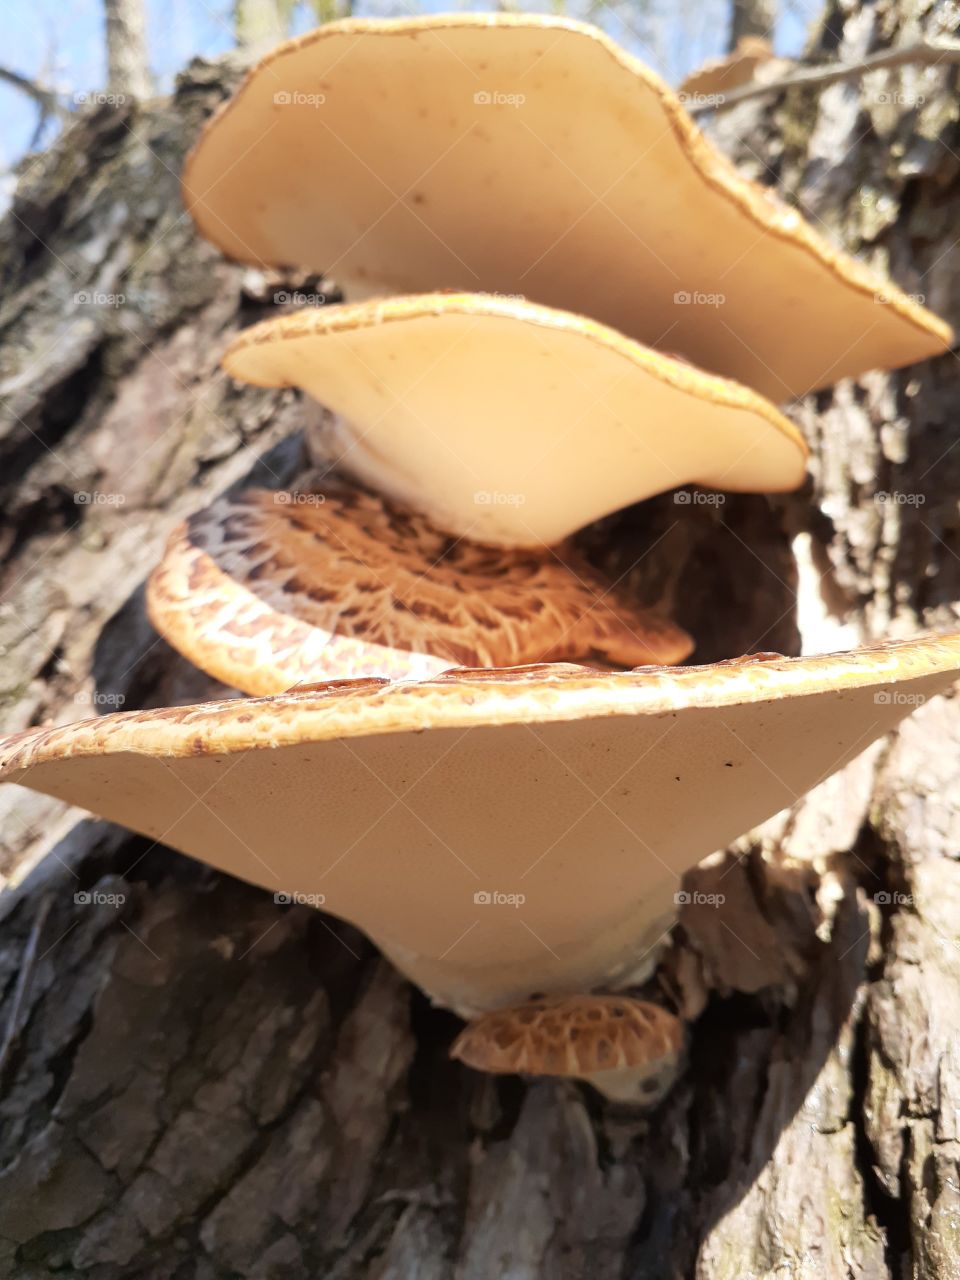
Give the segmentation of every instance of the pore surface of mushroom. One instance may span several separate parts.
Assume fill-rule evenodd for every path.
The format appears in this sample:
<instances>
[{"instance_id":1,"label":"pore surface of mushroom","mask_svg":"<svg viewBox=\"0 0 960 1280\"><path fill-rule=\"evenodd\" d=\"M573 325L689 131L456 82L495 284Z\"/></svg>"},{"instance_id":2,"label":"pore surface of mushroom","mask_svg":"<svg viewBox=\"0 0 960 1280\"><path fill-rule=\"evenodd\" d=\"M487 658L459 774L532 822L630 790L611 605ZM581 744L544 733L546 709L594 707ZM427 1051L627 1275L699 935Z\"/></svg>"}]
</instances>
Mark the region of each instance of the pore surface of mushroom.
<instances>
[{"instance_id":1,"label":"pore surface of mushroom","mask_svg":"<svg viewBox=\"0 0 960 1280\"><path fill-rule=\"evenodd\" d=\"M506 545L553 545L588 523L626 505L683 484L696 483L729 490L769 492L793 489L802 482L807 449L797 429L765 399L748 389L640 345L583 317L517 300L470 294L430 294L304 311L262 322L238 335L224 355L223 366L236 378L262 386L298 386L337 414L329 445L342 466L376 489L424 512L435 525L457 536Z\"/></svg>"},{"instance_id":2,"label":"pore surface of mushroom","mask_svg":"<svg viewBox=\"0 0 960 1280\"><path fill-rule=\"evenodd\" d=\"M328 272L355 297L443 288L487 290L582 312L652 346L665 342L697 365L742 381L779 402L874 367L901 366L945 350L952 331L904 293L822 238L800 215L738 172L700 133L676 96L657 76L594 27L542 15L449 14L398 20L353 19L331 24L282 45L264 58L207 128L185 165L184 198L201 231L231 257L261 265L286 265Z\"/></svg>"},{"instance_id":3,"label":"pore surface of mushroom","mask_svg":"<svg viewBox=\"0 0 960 1280\"><path fill-rule=\"evenodd\" d=\"M683 1049L683 1029L680 1020L656 1004L620 995L586 995L536 1000L479 1016L461 1032L451 1049L451 1056L480 1071L568 1077L584 1080L616 1102L649 1103L658 1100L672 1081Z\"/></svg>"},{"instance_id":4,"label":"pore surface of mushroom","mask_svg":"<svg viewBox=\"0 0 960 1280\"><path fill-rule=\"evenodd\" d=\"M275 892L305 895L363 929L398 966L437 1001L469 1014L528 999L533 993L562 994L631 985L650 970L656 943L671 920L679 877L690 867L795 800L888 731L923 701L950 688L960 669L960 634L809 658L752 658L707 666L604 673L565 665L447 673L430 681L393 683L375 679L321 685L276 697L110 715L68 726L26 731L0 743L0 778L55 795Z\"/></svg>"},{"instance_id":5,"label":"pore surface of mushroom","mask_svg":"<svg viewBox=\"0 0 960 1280\"><path fill-rule=\"evenodd\" d=\"M689 635L663 618L619 601L571 546L548 550L514 550L447 538L421 516L355 487L326 482L323 489L305 493L248 491L216 501L173 532L165 556L148 581L147 606L153 625L182 653L208 673L250 694L273 694L303 682L369 676L422 679L452 666L504 666L565 659L629 666L681 662L693 649Z\"/></svg>"}]
</instances>

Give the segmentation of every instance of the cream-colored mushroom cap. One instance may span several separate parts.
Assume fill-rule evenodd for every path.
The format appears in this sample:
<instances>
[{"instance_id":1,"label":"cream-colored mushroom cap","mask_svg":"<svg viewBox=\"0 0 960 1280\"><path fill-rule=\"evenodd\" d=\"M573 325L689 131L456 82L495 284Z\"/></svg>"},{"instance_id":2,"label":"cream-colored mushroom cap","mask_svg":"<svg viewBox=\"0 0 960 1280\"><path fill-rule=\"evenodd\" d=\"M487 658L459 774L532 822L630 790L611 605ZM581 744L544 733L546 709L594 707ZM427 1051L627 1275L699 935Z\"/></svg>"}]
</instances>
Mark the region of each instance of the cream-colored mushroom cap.
<instances>
[{"instance_id":1,"label":"cream-colored mushroom cap","mask_svg":"<svg viewBox=\"0 0 960 1280\"><path fill-rule=\"evenodd\" d=\"M311 492L248 491L218 500L175 530L147 588L148 613L158 631L198 667L246 693L270 695L307 681L383 676L395 679L424 678L454 666L506 666L567 659L625 667L683 661L694 648L690 636L666 619L622 600L570 546L540 551L498 548L446 537L419 515L365 491L330 482Z\"/></svg>"},{"instance_id":2,"label":"cream-colored mushroom cap","mask_svg":"<svg viewBox=\"0 0 960 1280\"><path fill-rule=\"evenodd\" d=\"M469 294L432 294L303 311L263 322L241 333L226 351L222 365L235 377L261 386L298 386L339 415L329 443L333 461L379 491L423 512L436 526L458 537L506 545L539 546L556 544L584 525L625 505L690 482L728 490L773 492L795 488L803 479L806 449L799 432L774 406L752 391L640 345L585 318L516 300Z\"/></svg>"},{"instance_id":3,"label":"cream-colored mushroom cap","mask_svg":"<svg viewBox=\"0 0 960 1280\"><path fill-rule=\"evenodd\" d=\"M534 301L587 314L650 346L668 345L699 366L746 383L778 402L872 368L902 366L945 350L951 330L908 296L823 238L797 213L742 176L700 133L676 96L657 76L595 28L553 16L462 13L396 20L354 19L332 23L280 46L262 61L207 128L184 168L184 198L201 231L231 257L247 262L308 268L332 274L353 298L450 288L524 295Z\"/></svg>"},{"instance_id":4,"label":"cream-colored mushroom cap","mask_svg":"<svg viewBox=\"0 0 960 1280\"><path fill-rule=\"evenodd\" d=\"M626 986L644 969L674 910L674 896L681 873L796 799L889 730L925 699L948 690L960 670L960 633L810 659L754 658L714 666L603 673L566 666L453 672L424 683L341 682L274 697L112 715L67 726L26 731L0 744L0 778L59 797L273 891L305 896L362 928L400 968L434 998L465 1013L544 995Z\"/></svg>"}]
</instances>

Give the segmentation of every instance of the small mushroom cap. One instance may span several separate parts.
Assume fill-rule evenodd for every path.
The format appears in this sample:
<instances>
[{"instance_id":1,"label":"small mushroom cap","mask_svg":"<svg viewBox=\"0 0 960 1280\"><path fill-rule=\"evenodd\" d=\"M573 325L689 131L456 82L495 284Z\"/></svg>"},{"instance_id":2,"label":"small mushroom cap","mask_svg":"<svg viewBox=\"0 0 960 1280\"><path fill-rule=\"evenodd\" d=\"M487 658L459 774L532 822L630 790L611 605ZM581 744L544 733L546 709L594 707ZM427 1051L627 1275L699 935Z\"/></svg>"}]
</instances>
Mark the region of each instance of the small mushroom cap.
<instances>
[{"instance_id":1,"label":"small mushroom cap","mask_svg":"<svg viewBox=\"0 0 960 1280\"><path fill-rule=\"evenodd\" d=\"M795 801L889 730L926 699L948 690L960 670L960 633L811 658L753 658L710 666L604 673L563 665L484 671L454 671L422 683L335 682L276 697L116 714L65 726L27 731L0 742L0 777L66 800L273 891L303 895L362 928L401 969L434 998L460 1010L480 1011L543 993L595 990L638 964L686 869Z\"/></svg>"},{"instance_id":2,"label":"small mushroom cap","mask_svg":"<svg viewBox=\"0 0 960 1280\"><path fill-rule=\"evenodd\" d=\"M148 581L147 606L156 629L199 668L246 693L273 694L307 681L383 676L395 679L426 678L452 666L493 667L570 659L624 666L680 662L690 654L693 644L686 632L646 610L620 602L572 548L518 551L447 538L421 517L362 490L328 483L321 492L301 493L250 491L218 500L174 531L163 559Z\"/></svg>"},{"instance_id":3,"label":"small mushroom cap","mask_svg":"<svg viewBox=\"0 0 960 1280\"><path fill-rule=\"evenodd\" d=\"M479 1071L586 1078L600 1072L653 1068L676 1060L684 1046L682 1022L659 1005L621 995L584 995L541 999L484 1014L470 1023L460 1034L450 1050L450 1056Z\"/></svg>"},{"instance_id":4,"label":"small mushroom cap","mask_svg":"<svg viewBox=\"0 0 960 1280\"><path fill-rule=\"evenodd\" d=\"M763 38L746 36L739 41L735 50L724 57L710 60L686 77L680 85L678 91L682 100L688 102L692 98L722 95L751 82L754 78L758 68L774 59L774 53L769 42Z\"/></svg>"},{"instance_id":5,"label":"small mushroom cap","mask_svg":"<svg viewBox=\"0 0 960 1280\"><path fill-rule=\"evenodd\" d=\"M781 491L796 488L804 477L806 447L798 430L767 401L750 390L642 346L593 321L519 300L471 294L429 294L303 311L263 322L241 333L226 351L222 365L235 377L260 386L298 386L339 415L340 425L330 441L343 467L380 492L423 512L436 526L456 536L502 545L551 546L593 520L631 503L689 482L736 491Z\"/></svg>"},{"instance_id":6,"label":"small mushroom cap","mask_svg":"<svg viewBox=\"0 0 960 1280\"><path fill-rule=\"evenodd\" d=\"M657 76L594 27L551 16L461 13L395 20L353 19L327 25L278 47L251 72L236 95L209 124L185 166L183 196L201 231L230 257L260 265L287 265L330 273L355 297L443 288L497 292L584 313L650 346L665 342L697 365L743 382L779 402L876 367L898 367L946 350L952 330L897 288L825 240L795 211L743 176L703 137L675 95Z\"/></svg>"}]
</instances>

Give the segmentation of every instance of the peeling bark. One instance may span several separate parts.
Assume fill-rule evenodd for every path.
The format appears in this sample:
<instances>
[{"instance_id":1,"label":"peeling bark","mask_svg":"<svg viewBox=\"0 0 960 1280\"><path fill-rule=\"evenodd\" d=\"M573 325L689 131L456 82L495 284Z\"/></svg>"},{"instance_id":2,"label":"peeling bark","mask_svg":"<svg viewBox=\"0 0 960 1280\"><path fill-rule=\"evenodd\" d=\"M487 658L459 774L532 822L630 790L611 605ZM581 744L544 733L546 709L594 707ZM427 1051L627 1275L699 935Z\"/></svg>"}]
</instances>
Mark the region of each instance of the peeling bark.
<instances>
[{"instance_id":1,"label":"peeling bark","mask_svg":"<svg viewBox=\"0 0 960 1280\"><path fill-rule=\"evenodd\" d=\"M486 1280L490 1277L925 1278L957 1280L960 1129L960 704L953 698L923 706L898 734L690 877L689 888L724 896L722 911L691 900L654 985L690 1020L689 1060L667 1101L647 1116L624 1112L576 1085L477 1077L445 1057L458 1022L403 983L355 931L320 913L290 907L178 855L17 788L0 789L4 870L12 885L0 903L0 1025L12 1034L0 1074L0 1274L36 1280L64 1272L93 1277L307 1276ZM235 78L229 69L195 63L169 102L85 111L53 150L27 164L1 252L8 288L0 326L2 546L0 728L228 694L158 641L143 615L142 582L175 522L236 482L287 485L309 464L295 395L234 387L216 370L219 350L237 329L270 312L278 290L318 291L302 280L268 280L227 263L195 238L179 204L177 176L186 146ZM671 601L705 661L755 648L798 650L793 539L802 534L831 611L862 637L954 622L960 597L960 450L955 445L960 366L951 355L922 368L845 385L797 407L814 452L812 485L795 499L731 497L722 506L677 506L669 495L606 521L583 537L584 550L642 602ZM912 73L736 108L715 122L718 138L738 159L956 323L960 320L960 142L955 68L924 71L924 104L889 100ZM949 8L904 2L830 9L813 52L847 61L900 38L949 34ZM17 1007L18 972L41 912L34 962Z\"/></svg>"}]
</instances>

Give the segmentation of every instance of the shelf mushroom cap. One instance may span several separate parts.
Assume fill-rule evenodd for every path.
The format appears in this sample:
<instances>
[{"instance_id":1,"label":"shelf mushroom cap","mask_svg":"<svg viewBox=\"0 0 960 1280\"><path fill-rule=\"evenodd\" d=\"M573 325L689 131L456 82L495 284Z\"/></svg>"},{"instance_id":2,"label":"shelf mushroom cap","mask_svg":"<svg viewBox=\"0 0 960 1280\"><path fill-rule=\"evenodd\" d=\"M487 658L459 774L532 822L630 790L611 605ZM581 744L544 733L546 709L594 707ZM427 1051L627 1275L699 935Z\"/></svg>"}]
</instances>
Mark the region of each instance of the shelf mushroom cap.
<instances>
[{"instance_id":1,"label":"shelf mushroom cap","mask_svg":"<svg viewBox=\"0 0 960 1280\"><path fill-rule=\"evenodd\" d=\"M664 1083L671 1083L683 1048L683 1027L679 1019L658 1005L621 995L581 995L537 1000L480 1015L461 1032L451 1048L450 1055L478 1071L577 1078L588 1082L612 1100L635 1103L652 1102L662 1097Z\"/></svg>"},{"instance_id":2,"label":"shelf mushroom cap","mask_svg":"<svg viewBox=\"0 0 960 1280\"><path fill-rule=\"evenodd\" d=\"M737 379L779 402L874 368L900 367L944 351L952 331L915 300L818 234L800 215L744 176L702 136L673 90L595 27L551 15L461 13L394 20L354 19L333 23L279 46L262 60L208 126L185 164L184 199L201 232L232 258L259 265L299 267L330 274L355 298L447 288L523 294L536 302L582 312L652 346L669 345L700 367Z\"/></svg>"},{"instance_id":3,"label":"shelf mushroom cap","mask_svg":"<svg viewBox=\"0 0 960 1280\"><path fill-rule=\"evenodd\" d=\"M288 898L301 895L362 928L395 964L435 1000L470 1014L542 995L609 989L637 982L672 917L679 878L697 862L786 807L889 730L925 700L949 689L960 671L960 633L808 658L751 658L708 666L605 673L565 665L450 672L426 682L338 681L275 697L115 714L66 726L30 730L0 742L0 778L64 799Z\"/></svg>"},{"instance_id":4,"label":"shelf mushroom cap","mask_svg":"<svg viewBox=\"0 0 960 1280\"><path fill-rule=\"evenodd\" d=\"M722 101L724 95L753 81L758 68L776 59L769 41L760 37L746 36L741 38L733 51L720 58L710 59L688 75L680 84L678 94L684 104L718 98Z\"/></svg>"},{"instance_id":5,"label":"shelf mushroom cap","mask_svg":"<svg viewBox=\"0 0 960 1280\"><path fill-rule=\"evenodd\" d=\"M591 320L519 300L472 294L431 294L302 311L262 322L236 336L223 357L223 368L240 380L262 386L301 388L338 415L329 442L337 464L380 492L423 512L433 524L457 537L514 546L553 545L594 520L631 503L687 483L737 491L775 492L793 489L802 482L807 451L800 433L773 405L749 389L642 346Z\"/></svg>"},{"instance_id":6,"label":"shelf mushroom cap","mask_svg":"<svg viewBox=\"0 0 960 1280\"><path fill-rule=\"evenodd\" d=\"M421 516L353 487L330 483L310 493L248 491L218 500L175 530L147 588L147 610L156 629L193 663L220 680L251 694L278 693L302 682L370 676L421 680L454 666L500 667L566 659L625 667L646 663L677 663L688 657L694 645L688 634L664 618L621 600L571 548L518 551L447 538Z\"/></svg>"}]
</instances>

